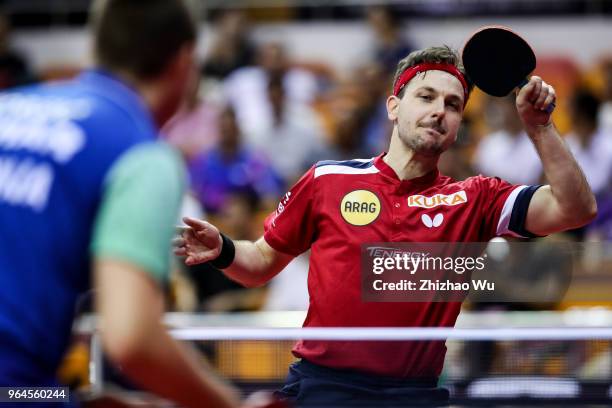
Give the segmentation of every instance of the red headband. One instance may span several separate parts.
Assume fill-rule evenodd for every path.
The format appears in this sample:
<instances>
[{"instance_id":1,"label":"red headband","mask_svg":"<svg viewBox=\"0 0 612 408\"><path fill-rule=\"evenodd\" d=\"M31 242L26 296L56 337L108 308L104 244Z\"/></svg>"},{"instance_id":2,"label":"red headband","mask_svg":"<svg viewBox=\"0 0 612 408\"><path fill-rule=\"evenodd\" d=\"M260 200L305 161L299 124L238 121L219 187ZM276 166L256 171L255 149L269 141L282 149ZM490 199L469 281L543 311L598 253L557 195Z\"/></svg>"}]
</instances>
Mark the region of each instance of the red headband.
<instances>
[{"instance_id":1,"label":"red headband","mask_svg":"<svg viewBox=\"0 0 612 408\"><path fill-rule=\"evenodd\" d=\"M421 63L406 69L399 77L394 87L393 95L397 96L404 86L414 77L419 73L431 70L440 70L449 73L458 79L462 84L464 92L464 107L467 102L468 96L468 86L464 76L454 65L443 63Z\"/></svg>"}]
</instances>

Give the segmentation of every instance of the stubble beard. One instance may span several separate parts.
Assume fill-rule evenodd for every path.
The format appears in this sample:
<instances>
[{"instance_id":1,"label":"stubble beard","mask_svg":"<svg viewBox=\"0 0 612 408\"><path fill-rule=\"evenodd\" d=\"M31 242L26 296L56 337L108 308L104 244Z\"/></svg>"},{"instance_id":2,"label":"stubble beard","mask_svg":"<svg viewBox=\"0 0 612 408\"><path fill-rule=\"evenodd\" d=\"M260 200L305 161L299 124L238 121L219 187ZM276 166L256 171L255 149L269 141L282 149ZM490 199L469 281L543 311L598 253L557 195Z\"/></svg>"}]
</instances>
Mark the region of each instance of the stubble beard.
<instances>
[{"instance_id":1,"label":"stubble beard","mask_svg":"<svg viewBox=\"0 0 612 408\"><path fill-rule=\"evenodd\" d=\"M403 131L402 127L398 124L398 136L401 142L409 149L419 156L430 157L436 157L441 155L446 149L443 144L443 140L438 139L431 142L426 141L420 133L416 130L410 134L406 131Z\"/></svg>"}]
</instances>

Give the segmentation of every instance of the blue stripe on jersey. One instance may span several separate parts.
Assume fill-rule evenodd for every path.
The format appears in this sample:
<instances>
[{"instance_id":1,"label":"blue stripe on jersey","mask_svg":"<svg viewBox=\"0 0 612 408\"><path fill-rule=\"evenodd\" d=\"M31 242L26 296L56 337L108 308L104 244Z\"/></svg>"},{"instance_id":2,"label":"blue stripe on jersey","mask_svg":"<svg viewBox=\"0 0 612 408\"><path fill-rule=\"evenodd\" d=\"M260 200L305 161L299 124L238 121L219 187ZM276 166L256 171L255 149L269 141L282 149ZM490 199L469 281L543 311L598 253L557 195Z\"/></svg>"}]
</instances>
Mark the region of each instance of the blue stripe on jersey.
<instances>
[{"instance_id":1,"label":"blue stripe on jersey","mask_svg":"<svg viewBox=\"0 0 612 408\"><path fill-rule=\"evenodd\" d=\"M316 168L329 165L337 165L363 169L371 167L374 163L374 159L367 161L362 161L353 159L353 160L338 161L330 160L326 160L317 162L315 166Z\"/></svg>"},{"instance_id":2,"label":"blue stripe on jersey","mask_svg":"<svg viewBox=\"0 0 612 408\"><path fill-rule=\"evenodd\" d=\"M538 237L538 236L526 230L525 225L529 205L533 195L542 185L532 185L534 186L529 186L521 190L517 196L513 208L508 228L511 231L523 237L531 238Z\"/></svg>"}]
</instances>

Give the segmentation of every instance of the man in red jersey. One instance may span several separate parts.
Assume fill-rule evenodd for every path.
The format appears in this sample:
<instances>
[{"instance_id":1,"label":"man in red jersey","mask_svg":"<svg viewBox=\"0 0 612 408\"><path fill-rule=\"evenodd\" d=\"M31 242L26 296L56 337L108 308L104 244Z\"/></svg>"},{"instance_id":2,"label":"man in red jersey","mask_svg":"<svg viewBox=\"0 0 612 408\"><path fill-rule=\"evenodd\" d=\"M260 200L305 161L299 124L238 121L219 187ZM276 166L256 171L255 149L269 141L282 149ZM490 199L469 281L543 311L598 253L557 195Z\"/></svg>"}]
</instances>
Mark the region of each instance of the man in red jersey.
<instances>
[{"instance_id":1,"label":"man in red jersey","mask_svg":"<svg viewBox=\"0 0 612 408\"><path fill-rule=\"evenodd\" d=\"M496 236L507 235L523 237L542 235L586 225L596 214L595 200L578 165L558 134L546 110L555 100L555 90L536 75L518 92L516 106L525 128L540 156L549 185L539 186L513 185L499 179L477 176L459 182L438 173L437 165L440 155L455 141L470 90L458 55L447 47L433 47L413 52L400 62L395 76L393 94L387 98L388 119L394 122L389 151L373 159L319 162L309 170L283 198L276 211L266 219L264 236L255 242L233 242L207 222L186 218L191 228L175 241L177 255L186 256L186 264L194 264L209 261L224 269L227 276L247 286L263 285L296 256L311 248L308 282L310 303L304 327L453 327L459 312L460 303L364 303L361 298L360 269L360 244L371 242L485 242ZM292 352L302 360L293 365L281 394L303 406L342 406L363 403L375 406L388 406L387 400L400 405L432 404L444 401L449 395L436 386L445 355L444 341L399 342L299 341Z\"/></svg>"}]
</instances>

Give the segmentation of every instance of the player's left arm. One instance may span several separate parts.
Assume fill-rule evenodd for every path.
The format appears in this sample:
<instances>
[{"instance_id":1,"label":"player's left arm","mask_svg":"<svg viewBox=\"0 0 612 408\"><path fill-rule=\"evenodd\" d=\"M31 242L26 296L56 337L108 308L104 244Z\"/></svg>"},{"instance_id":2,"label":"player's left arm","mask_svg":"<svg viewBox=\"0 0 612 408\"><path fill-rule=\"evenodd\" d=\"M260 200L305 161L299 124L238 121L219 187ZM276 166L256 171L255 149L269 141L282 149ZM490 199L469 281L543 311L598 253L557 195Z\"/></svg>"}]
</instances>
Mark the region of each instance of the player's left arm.
<instances>
[{"instance_id":1,"label":"player's left arm","mask_svg":"<svg viewBox=\"0 0 612 408\"><path fill-rule=\"evenodd\" d=\"M527 85L518 92L516 103L517 109L525 127L527 133L534 144L542 162L544 173L549 184L538 189L534 194L529 205L525 227L528 231L536 235L544 235L583 226L592 221L597 214L597 207L595 199L583 173L563 140L552 123L551 114L544 110L556 100L554 88L543 81L538 76L533 76Z\"/></svg>"}]
</instances>

